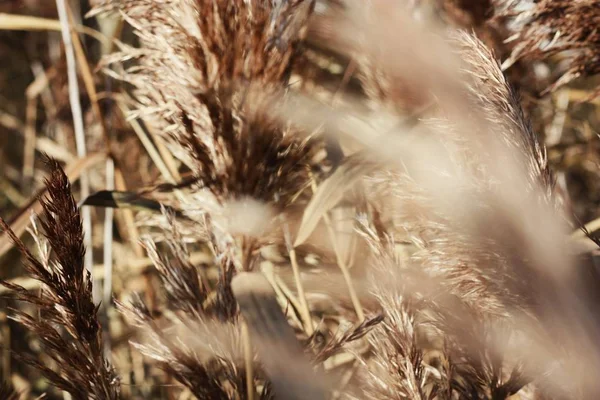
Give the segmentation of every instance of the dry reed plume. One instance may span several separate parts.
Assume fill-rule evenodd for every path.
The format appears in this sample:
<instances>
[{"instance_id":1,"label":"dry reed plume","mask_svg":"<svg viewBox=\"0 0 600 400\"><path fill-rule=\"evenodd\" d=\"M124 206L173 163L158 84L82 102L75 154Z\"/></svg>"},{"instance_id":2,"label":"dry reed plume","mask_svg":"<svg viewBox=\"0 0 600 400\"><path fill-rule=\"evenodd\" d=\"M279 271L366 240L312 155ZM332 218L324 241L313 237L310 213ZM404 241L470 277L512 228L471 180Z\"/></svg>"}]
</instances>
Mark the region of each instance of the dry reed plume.
<instances>
[{"instance_id":1,"label":"dry reed plume","mask_svg":"<svg viewBox=\"0 0 600 400\"><path fill-rule=\"evenodd\" d=\"M98 306L92 301L92 284L90 276L84 267L84 253L82 221L77 205L72 195L69 181L58 163L50 158L48 162L51 173L45 183L48 190L48 197L42 200L43 213L40 223L44 237L38 237L42 259L38 260L14 234L8 225L0 219L3 230L10 236L26 260L25 267L29 275L44 284L45 288L40 294L31 293L24 288L2 280L2 284L12 290L16 299L36 305L44 319L39 319L14 309L13 319L37 335L45 350L58 367L57 371L29 357L23 361L39 368L50 382L78 399L119 399L119 380L111 365L105 359L100 324L98 318Z\"/></svg>"},{"instance_id":2,"label":"dry reed plume","mask_svg":"<svg viewBox=\"0 0 600 400\"><path fill-rule=\"evenodd\" d=\"M77 204L68 178L58 161L49 158L39 225L31 229L41 255L37 259L2 218L0 224L22 254L26 273L43 286L38 294L9 280L0 281L15 299L35 305L39 318L13 307L10 316L38 337L47 356L43 361L16 352L13 357L40 370L51 384L78 399L114 399L158 396L160 392L203 399L592 399L600 394L594 371L600 370L598 295L600 280L589 260L575 256L575 242L568 232L572 226L543 142L496 54L511 54L504 66L562 55L560 77L545 89L549 93L577 78L598 74L598 32L590 26L600 15L596 2L527 2L416 1L397 4L388 1L232 0L99 0L88 16L120 16L136 34L137 46L115 41L116 51L104 56L98 68L124 86L119 105L133 110L127 115L149 151L161 174L136 191L104 189ZM92 298L92 278L84 266L85 248L80 208L86 205L136 210L140 244L152 266L140 291L121 287L113 293L120 317L113 317L108 296L102 308ZM118 368L125 362L115 354L124 341L146 358L128 377ZM428 7L464 29L441 27L426 19ZM496 39L506 31L514 32L514 48ZM0 398L19 398L9 385L0 387ZM119 341L109 340L116 325L127 327ZM147 383L134 380L151 373Z\"/></svg>"},{"instance_id":3,"label":"dry reed plume","mask_svg":"<svg viewBox=\"0 0 600 400\"><path fill-rule=\"evenodd\" d=\"M555 82L548 87L545 91L552 91L580 77L593 76L599 74L600 46L600 36L596 28L600 21L597 10L600 5L599 1L591 0L584 1L542 1L538 2L522 1L497 1L498 17L509 19L508 27L515 34L510 38L516 42L511 55L504 63L508 66L522 58L527 58L535 60L546 60L558 55L558 62L560 66L560 73Z\"/></svg>"}]
</instances>

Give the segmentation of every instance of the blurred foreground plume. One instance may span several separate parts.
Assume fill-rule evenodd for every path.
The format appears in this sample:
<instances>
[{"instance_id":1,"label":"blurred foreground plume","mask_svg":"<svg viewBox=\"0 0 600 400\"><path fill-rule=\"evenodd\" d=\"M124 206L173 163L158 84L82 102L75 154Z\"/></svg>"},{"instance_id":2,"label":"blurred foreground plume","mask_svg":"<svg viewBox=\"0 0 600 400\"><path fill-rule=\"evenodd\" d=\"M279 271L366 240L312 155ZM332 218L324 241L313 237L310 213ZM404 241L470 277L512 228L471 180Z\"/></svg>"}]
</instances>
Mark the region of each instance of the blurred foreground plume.
<instances>
[{"instance_id":1,"label":"blurred foreground plume","mask_svg":"<svg viewBox=\"0 0 600 400\"><path fill-rule=\"evenodd\" d=\"M597 31L591 25L600 15L594 1L530 1L246 0L96 0L88 17L115 18L134 39L113 41L116 51L104 55L98 66L121 92L107 94L121 109L139 141L153 163L138 186L113 189L99 184L97 193L76 203L68 178L56 160L48 161L47 197L41 202L42 215L30 228L41 255L38 260L4 221L2 226L24 256L26 273L43 286L38 294L8 279L1 281L12 298L33 304L41 314L35 318L20 308L10 309L11 317L37 335L48 360L15 351L17 361L37 367L51 384L76 398L323 399L593 399L600 395L595 372L600 370L599 276L594 264L595 249L582 256L579 245L600 243L586 228L578 238L562 171L553 168L552 147L546 148L537 111L540 96L597 73ZM102 308L92 300L91 274L83 267L83 230L78 206L116 208L136 216L124 222L129 242L109 229L108 238L125 260L105 252L105 265L90 272L104 278L105 300ZM551 80L539 73L542 61L551 72ZM121 261L114 275L106 261ZM3 386L0 392L13 397L12 388Z\"/></svg>"}]
</instances>

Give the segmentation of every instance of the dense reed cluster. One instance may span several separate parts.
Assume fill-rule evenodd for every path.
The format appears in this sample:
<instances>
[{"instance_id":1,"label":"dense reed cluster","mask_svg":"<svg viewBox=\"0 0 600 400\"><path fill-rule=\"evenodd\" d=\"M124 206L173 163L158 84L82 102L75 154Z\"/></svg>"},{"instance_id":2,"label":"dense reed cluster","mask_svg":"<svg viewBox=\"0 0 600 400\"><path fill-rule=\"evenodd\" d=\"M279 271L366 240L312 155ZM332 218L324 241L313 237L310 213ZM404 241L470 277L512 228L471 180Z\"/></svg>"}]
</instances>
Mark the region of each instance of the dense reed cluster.
<instances>
[{"instance_id":1,"label":"dense reed cluster","mask_svg":"<svg viewBox=\"0 0 600 400\"><path fill-rule=\"evenodd\" d=\"M577 229L550 166L547 151L505 69L518 62L523 69L557 56L556 78L543 93L552 92L574 80L599 74L599 1L417 1L409 2L333 0L98 0L89 16L120 15L136 34L136 46L122 43L99 64L104 73L122 84L130 97L130 120L140 120L162 149L173 163L138 194L106 191L79 204L142 208L138 220L142 246L153 267L148 274L158 279L158 294L121 292L114 299L133 348L164 373L153 385L175 384L179 395L207 399L592 399L600 394L594 371L600 371L598 292L600 277L588 257L575 257L575 241L568 231ZM40 215L31 229L40 253L37 258L3 219L0 223L22 254L26 273L43 287L36 293L5 279L1 281L12 298L36 306L39 317L12 308L10 317L37 336L47 356L44 362L16 353L14 357L39 369L50 383L77 399L117 399L134 397L111 359L107 311L93 299L91 273L85 269L82 219L68 178L58 161L49 158ZM454 25L441 27L429 19L428 9ZM1 386L0 398L19 398L9 386ZM203 262L194 261L192 254L202 253ZM144 395L159 396L151 388Z\"/></svg>"}]
</instances>

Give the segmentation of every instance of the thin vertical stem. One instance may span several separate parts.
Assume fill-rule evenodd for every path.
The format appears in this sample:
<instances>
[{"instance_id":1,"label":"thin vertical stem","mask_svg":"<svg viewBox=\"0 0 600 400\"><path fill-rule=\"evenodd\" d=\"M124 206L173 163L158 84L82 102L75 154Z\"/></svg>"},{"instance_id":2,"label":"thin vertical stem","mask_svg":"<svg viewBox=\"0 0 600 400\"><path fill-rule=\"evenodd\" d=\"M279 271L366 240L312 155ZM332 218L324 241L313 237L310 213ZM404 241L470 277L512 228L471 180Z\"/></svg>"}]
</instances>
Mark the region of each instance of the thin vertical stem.
<instances>
[{"instance_id":1,"label":"thin vertical stem","mask_svg":"<svg viewBox=\"0 0 600 400\"><path fill-rule=\"evenodd\" d=\"M348 265L346 263L343 256L340 252L335 233L332 226L328 211L326 212L323 217L325 224L327 228L329 237L333 247L337 263L343 276L351 298L352 303L356 313L357 317L360 322L364 321L365 317L363 309L358 296L354 287ZM317 186L314 178L311 182L311 187L314 194L317 190Z\"/></svg>"},{"instance_id":2,"label":"thin vertical stem","mask_svg":"<svg viewBox=\"0 0 600 400\"><path fill-rule=\"evenodd\" d=\"M11 377L11 353L10 349L11 337L11 333L10 326L7 322L8 319L6 314L4 312L0 312L0 321L2 324L2 340L6 347L3 352L2 359L2 372L5 377Z\"/></svg>"},{"instance_id":3,"label":"thin vertical stem","mask_svg":"<svg viewBox=\"0 0 600 400\"><path fill-rule=\"evenodd\" d=\"M253 355L252 344L249 333L247 325L244 321L241 327L241 334L243 342L244 348L244 353L246 373L247 395L247 400L254 400L255 396L253 364Z\"/></svg>"},{"instance_id":4,"label":"thin vertical stem","mask_svg":"<svg viewBox=\"0 0 600 400\"><path fill-rule=\"evenodd\" d=\"M111 302L112 292L112 273L113 267L112 258L113 222L114 210L108 206L105 210L104 239L104 250L103 254L104 262L104 276L103 299L105 306ZM115 175L114 164L112 159L108 157L106 167L106 190L114 190Z\"/></svg>"},{"instance_id":5,"label":"thin vertical stem","mask_svg":"<svg viewBox=\"0 0 600 400\"><path fill-rule=\"evenodd\" d=\"M336 255L336 261L341 271L350 295L353 306L357 315L357 317L360 322L364 321L365 317L363 309L356 291L349 271L349 267L345 261L339 249L337 242L335 233L333 229L329 215L326 213L323 217L327 228L330 239Z\"/></svg>"},{"instance_id":6,"label":"thin vertical stem","mask_svg":"<svg viewBox=\"0 0 600 400\"><path fill-rule=\"evenodd\" d=\"M65 49L65 53L67 65L68 88L70 105L73 118L73 122L78 158L85 158L87 154L84 128L83 115L79 98L80 93L79 88L76 69L76 63L67 10L65 0L56 0L58 14L61 25L61 33ZM93 266L92 235L92 230L91 213L89 207L84 207L81 212L83 221L84 237L84 243L87 249L85 256L85 266L91 275ZM81 189L81 197L84 198L88 197L90 192L89 175L84 171L80 177ZM94 290L95 298L99 297L98 289L93 284Z\"/></svg>"},{"instance_id":7,"label":"thin vertical stem","mask_svg":"<svg viewBox=\"0 0 600 400\"><path fill-rule=\"evenodd\" d=\"M299 268L297 261L296 251L293 247L289 247L289 253L293 272L297 287L299 300L301 305L301 312L303 313L303 317L306 331L308 335L312 335L314 328L310 311L306 298L300 275Z\"/></svg>"},{"instance_id":8,"label":"thin vertical stem","mask_svg":"<svg viewBox=\"0 0 600 400\"><path fill-rule=\"evenodd\" d=\"M24 187L27 192L31 191L33 188L32 183L33 183L36 133L37 108L38 102L37 97L27 99L26 114L25 139L24 150L23 175L24 177Z\"/></svg>"},{"instance_id":9,"label":"thin vertical stem","mask_svg":"<svg viewBox=\"0 0 600 400\"><path fill-rule=\"evenodd\" d=\"M113 261L112 256L113 227L114 209L106 207L105 212L103 250L104 276L103 283L103 310L106 318L106 322L103 327L105 331L104 337L104 355L106 359L110 359L111 350L110 335L110 328L109 323L110 319L108 314L112 298ZM115 176L114 160L109 157L106 163L106 190L114 190Z\"/></svg>"},{"instance_id":10,"label":"thin vertical stem","mask_svg":"<svg viewBox=\"0 0 600 400\"><path fill-rule=\"evenodd\" d=\"M284 240L289 254L299 299L301 307L299 311L302 317L304 325L304 328L308 335L312 335L314 328L310 311L301 279L300 272L295 249L292 242L291 237L287 223L284 221L284 217L280 215L284 232Z\"/></svg>"}]
</instances>

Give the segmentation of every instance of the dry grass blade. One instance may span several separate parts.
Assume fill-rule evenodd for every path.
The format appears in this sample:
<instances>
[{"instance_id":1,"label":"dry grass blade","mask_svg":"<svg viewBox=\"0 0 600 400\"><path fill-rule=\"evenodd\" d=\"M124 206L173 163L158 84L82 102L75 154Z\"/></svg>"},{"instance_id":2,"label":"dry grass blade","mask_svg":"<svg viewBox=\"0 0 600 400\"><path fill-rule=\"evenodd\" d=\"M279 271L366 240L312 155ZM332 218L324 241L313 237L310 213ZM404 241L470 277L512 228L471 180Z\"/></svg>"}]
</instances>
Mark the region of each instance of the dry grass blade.
<instances>
[{"instance_id":1,"label":"dry grass blade","mask_svg":"<svg viewBox=\"0 0 600 400\"><path fill-rule=\"evenodd\" d=\"M42 18L31 16L0 13L0 30L40 30L61 31L61 26L60 21L53 19ZM91 28L80 25L75 25L74 27L76 31L86 34L107 45L112 42L105 36L101 33Z\"/></svg>"},{"instance_id":2,"label":"dry grass blade","mask_svg":"<svg viewBox=\"0 0 600 400\"><path fill-rule=\"evenodd\" d=\"M40 198L44 196L47 192L47 188L42 188L36 195L32 197L28 204L23 207L9 222L11 230L19 237L24 233L29 223L31 213L39 213L42 209L40 202ZM102 153L92 153L83 158L79 159L70 164L65 167L65 173L71 181L76 181L81 175L83 171L94 166L100 162L105 160L106 156ZM4 255L9 250L15 246L8 236L4 235L0 237L0 257Z\"/></svg>"},{"instance_id":3,"label":"dry grass blade","mask_svg":"<svg viewBox=\"0 0 600 400\"><path fill-rule=\"evenodd\" d=\"M296 238L294 242L294 247L301 245L309 238L323 216L337 204L343 197L346 192L365 175L374 170L377 164L369 161L365 158L363 154L358 154L347 158L334 172L331 176L321 183L305 210L302 219Z\"/></svg>"},{"instance_id":4,"label":"dry grass blade","mask_svg":"<svg viewBox=\"0 0 600 400\"><path fill-rule=\"evenodd\" d=\"M175 176L173 175L158 151L139 122L135 119L130 119L129 122L132 128L142 143L151 158L165 180L171 184L176 184ZM125 117L131 112L124 101L118 101L119 107Z\"/></svg>"},{"instance_id":5,"label":"dry grass blade","mask_svg":"<svg viewBox=\"0 0 600 400\"><path fill-rule=\"evenodd\" d=\"M276 398L288 400L313 399L318 400L326 398L325 383L315 375L309 362L305 357L301 346L280 307L277 301L275 292L265 277L259 273L240 273L232 280L232 288L237 301L261 360L273 386Z\"/></svg>"}]
</instances>

